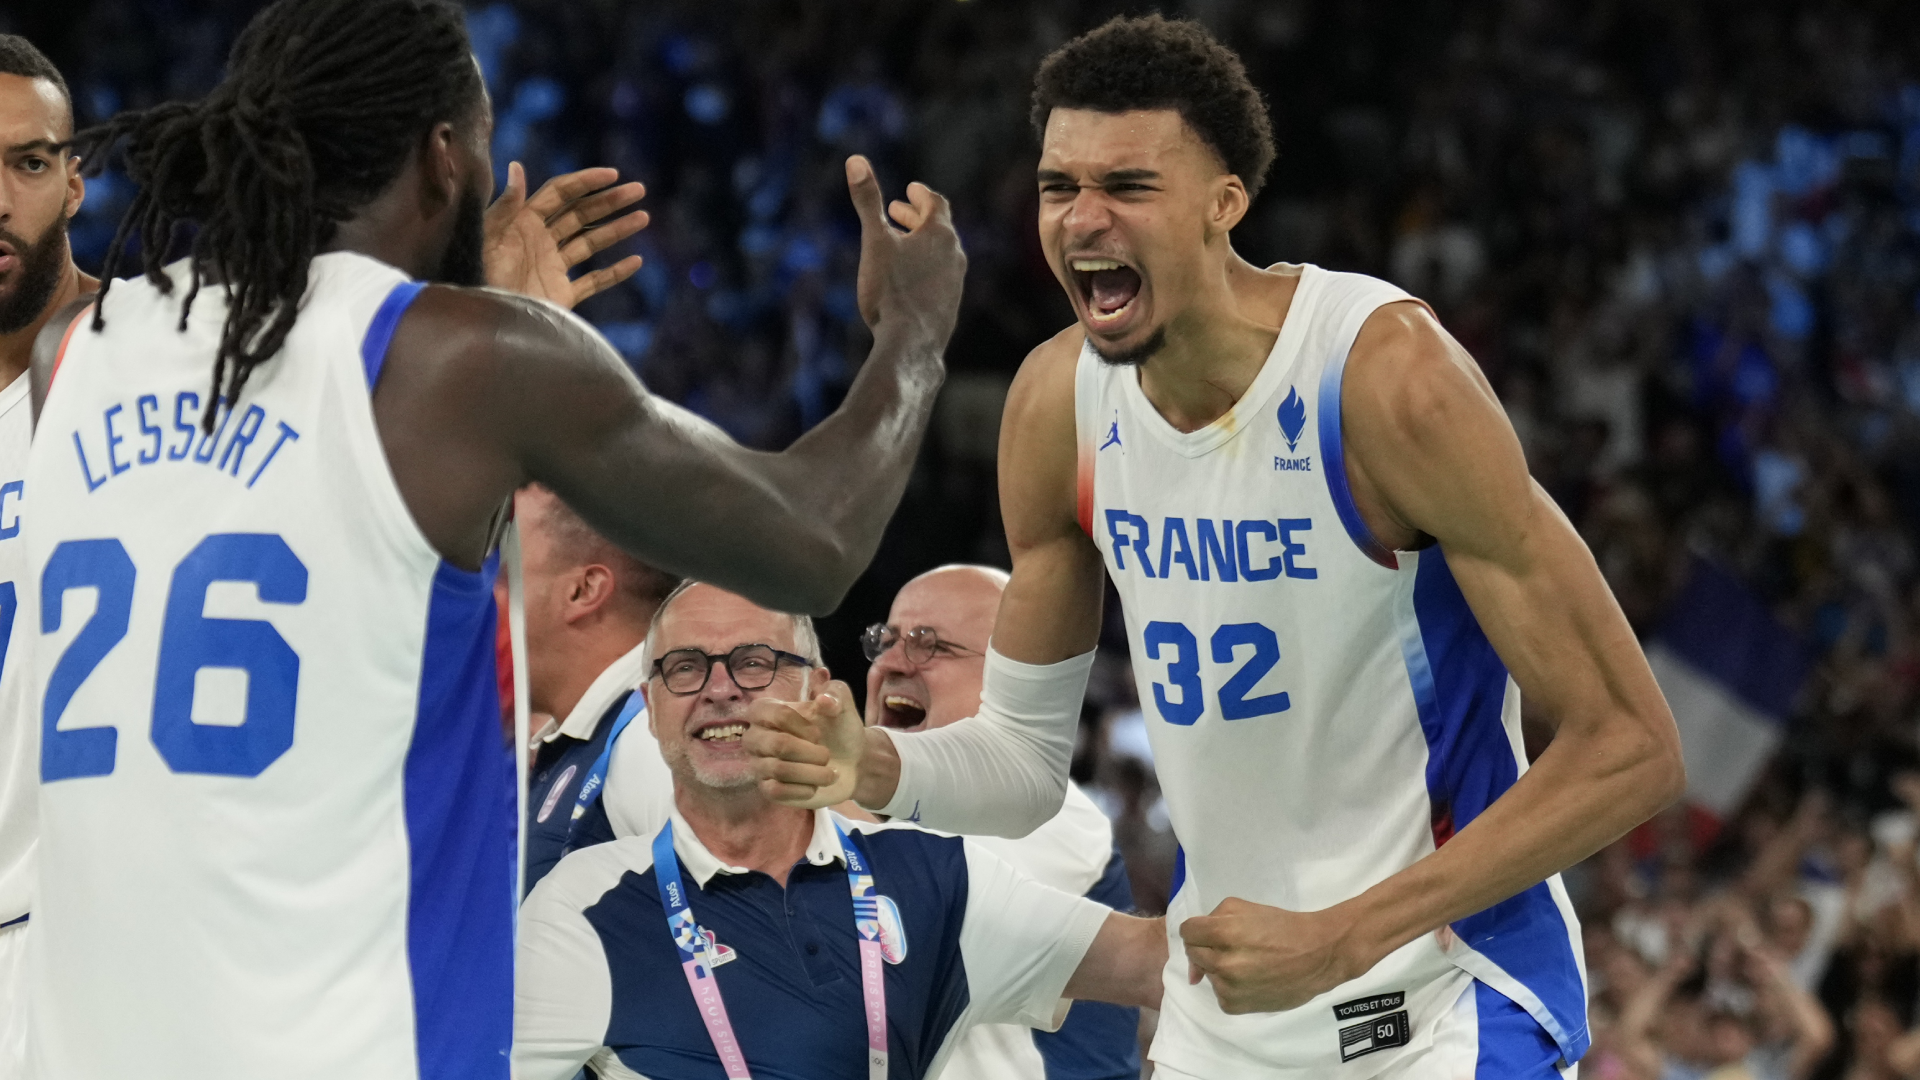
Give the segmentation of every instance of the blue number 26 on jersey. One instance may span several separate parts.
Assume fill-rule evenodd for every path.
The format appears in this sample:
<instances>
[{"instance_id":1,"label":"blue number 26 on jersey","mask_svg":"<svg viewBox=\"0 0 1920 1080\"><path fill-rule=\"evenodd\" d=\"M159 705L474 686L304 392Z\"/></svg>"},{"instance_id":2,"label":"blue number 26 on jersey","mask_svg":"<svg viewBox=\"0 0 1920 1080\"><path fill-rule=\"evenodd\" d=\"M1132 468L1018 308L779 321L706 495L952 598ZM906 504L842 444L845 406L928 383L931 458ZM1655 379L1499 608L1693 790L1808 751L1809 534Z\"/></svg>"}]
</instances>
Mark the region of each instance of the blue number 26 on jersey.
<instances>
[{"instance_id":1,"label":"blue number 26 on jersey","mask_svg":"<svg viewBox=\"0 0 1920 1080\"><path fill-rule=\"evenodd\" d=\"M173 571L159 646L151 727L152 742L173 772L256 777L292 746L300 658L269 622L208 617L204 613L208 589L215 582L252 583L262 602L295 605L306 601L309 572L279 535L232 533L206 536ZM97 608L56 662L47 684L43 707L42 782L112 774L115 767L118 731L111 726L58 731L58 723L80 686L128 632L137 569L118 539L92 539L62 542L49 559L41 580L41 632L48 635L61 629L66 593L73 589L97 588ZM198 674L208 669L238 669L247 675L246 714L238 725L196 723L191 716Z\"/></svg>"}]
</instances>

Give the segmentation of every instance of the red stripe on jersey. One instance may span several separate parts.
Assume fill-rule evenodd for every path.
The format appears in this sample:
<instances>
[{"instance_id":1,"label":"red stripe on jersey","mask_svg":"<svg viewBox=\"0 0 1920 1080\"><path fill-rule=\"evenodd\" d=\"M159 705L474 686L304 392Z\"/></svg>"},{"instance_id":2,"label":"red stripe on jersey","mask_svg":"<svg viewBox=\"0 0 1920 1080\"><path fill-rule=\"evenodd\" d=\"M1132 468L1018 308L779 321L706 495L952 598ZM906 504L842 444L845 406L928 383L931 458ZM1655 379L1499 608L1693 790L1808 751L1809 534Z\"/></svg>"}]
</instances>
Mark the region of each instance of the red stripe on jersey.
<instances>
[{"instance_id":1,"label":"red stripe on jersey","mask_svg":"<svg viewBox=\"0 0 1920 1080\"><path fill-rule=\"evenodd\" d=\"M1077 467L1076 517L1081 528L1089 537L1093 538L1094 464L1094 455L1084 443L1079 447Z\"/></svg>"},{"instance_id":2,"label":"red stripe on jersey","mask_svg":"<svg viewBox=\"0 0 1920 1080\"><path fill-rule=\"evenodd\" d=\"M63 336L58 350L53 368L48 380L49 391L64 359L73 336L80 324L94 309L94 305L90 304L75 316Z\"/></svg>"}]
</instances>

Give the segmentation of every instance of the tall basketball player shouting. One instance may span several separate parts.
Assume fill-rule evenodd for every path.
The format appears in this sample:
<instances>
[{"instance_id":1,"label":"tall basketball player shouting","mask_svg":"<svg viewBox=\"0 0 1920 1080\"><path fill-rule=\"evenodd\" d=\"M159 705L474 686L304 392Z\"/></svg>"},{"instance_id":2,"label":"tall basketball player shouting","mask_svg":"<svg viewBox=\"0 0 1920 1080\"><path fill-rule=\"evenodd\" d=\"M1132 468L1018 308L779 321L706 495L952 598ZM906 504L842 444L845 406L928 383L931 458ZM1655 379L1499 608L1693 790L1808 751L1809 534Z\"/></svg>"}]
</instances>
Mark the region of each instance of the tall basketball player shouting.
<instances>
[{"instance_id":1,"label":"tall basketball player shouting","mask_svg":"<svg viewBox=\"0 0 1920 1080\"><path fill-rule=\"evenodd\" d=\"M1120 19L1064 46L1040 68L1032 115L1042 134L1040 237L1079 321L1029 355L1009 398L1001 448L1003 507L1015 564L990 649L981 715L896 744L882 728L860 732L827 700L797 710L764 705L751 739L770 791L796 802L844 797L946 829L1020 834L1057 810L1100 615L1103 568L1120 593L1161 783L1184 854L1168 921L1174 940L1154 1061L1166 1077L1545 1077L1571 1074L1588 1044L1579 930L1556 874L1669 803L1683 784L1674 724L1632 634L1581 539L1528 474L1518 443L1486 379L1423 304L1379 280L1306 266L1252 267L1229 244L1274 155L1265 109L1237 59L1192 23ZM1521 693L1558 726L1554 743L1529 770L1518 733Z\"/></svg>"}]
</instances>

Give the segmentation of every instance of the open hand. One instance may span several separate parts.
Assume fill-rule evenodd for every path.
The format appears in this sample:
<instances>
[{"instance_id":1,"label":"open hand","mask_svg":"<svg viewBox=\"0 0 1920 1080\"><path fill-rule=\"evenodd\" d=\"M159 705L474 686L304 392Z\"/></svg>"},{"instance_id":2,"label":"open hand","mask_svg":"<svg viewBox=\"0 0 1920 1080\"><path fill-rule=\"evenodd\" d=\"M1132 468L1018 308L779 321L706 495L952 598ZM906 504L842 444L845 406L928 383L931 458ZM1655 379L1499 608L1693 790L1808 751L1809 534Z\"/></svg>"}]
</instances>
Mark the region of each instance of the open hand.
<instances>
[{"instance_id":1,"label":"open hand","mask_svg":"<svg viewBox=\"0 0 1920 1080\"><path fill-rule=\"evenodd\" d=\"M1351 924L1336 908L1312 913L1293 912L1229 897L1208 915L1186 919L1179 928L1190 964L1190 983L1197 984L1203 976L1211 981L1222 1010L1230 1015L1292 1009L1368 970L1373 965L1348 956Z\"/></svg>"},{"instance_id":2,"label":"open hand","mask_svg":"<svg viewBox=\"0 0 1920 1080\"><path fill-rule=\"evenodd\" d=\"M853 798L865 743L865 725L854 706L850 689L844 682L833 681L811 701L786 702L764 697L753 702L747 712L749 729L743 739L764 795L776 802L805 809L835 805Z\"/></svg>"},{"instance_id":3,"label":"open hand","mask_svg":"<svg viewBox=\"0 0 1920 1080\"><path fill-rule=\"evenodd\" d=\"M928 319L944 343L956 320L966 266L947 200L919 182L908 185L906 201L896 201L883 211L883 196L869 160L859 155L848 158L846 170L850 193L861 222L861 252L856 291L860 313L870 328L878 328L886 319L915 315ZM905 232L888 224L889 215Z\"/></svg>"},{"instance_id":4,"label":"open hand","mask_svg":"<svg viewBox=\"0 0 1920 1080\"><path fill-rule=\"evenodd\" d=\"M590 168L552 178L528 199L524 169L516 162L510 164L507 187L485 214L483 258L488 285L543 299L568 308L631 277L643 263L639 255L629 256L612 265L572 279L569 272L594 255L640 232L649 222L647 211L631 209L645 194L644 186L636 182L612 186L619 176L613 168Z\"/></svg>"}]
</instances>

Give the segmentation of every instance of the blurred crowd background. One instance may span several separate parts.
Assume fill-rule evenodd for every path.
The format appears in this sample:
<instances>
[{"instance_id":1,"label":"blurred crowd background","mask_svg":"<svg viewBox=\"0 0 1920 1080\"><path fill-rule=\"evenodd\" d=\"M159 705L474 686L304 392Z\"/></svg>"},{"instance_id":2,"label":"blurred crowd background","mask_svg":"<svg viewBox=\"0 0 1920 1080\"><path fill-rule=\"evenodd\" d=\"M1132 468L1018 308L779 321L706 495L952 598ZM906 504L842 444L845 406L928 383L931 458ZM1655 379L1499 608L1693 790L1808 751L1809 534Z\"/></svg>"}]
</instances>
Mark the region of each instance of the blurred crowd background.
<instances>
[{"instance_id":1,"label":"blurred crowd background","mask_svg":"<svg viewBox=\"0 0 1920 1080\"><path fill-rule=\"evenodd\" d=\"M1909 0L1382 0L1190 0L1161 9L1199 19L1239 50L1272 108L1281 155L1235 244L1253 262L1305 261L1387 277L1429 300L1500 391L1535 475L1584 534L1636 629L1653 643L1718 619L1768 670L1717 669L1726 683L1769 679L1775 704L1751 762L1688 761L1719 793L1673 811L1566 875L1584 922L1596 1039L1586 1080L1920 1077L1920 899L1914 843L1920 767L1920 6ZM871 155L891 194L916 177L950 196L972 264L937 424L878 560L822 634L835 672L861 685L857 634L911 575L948 560L1006 563L993 475L1000 405L1023 354L1072 318L1034 240L1036 143L1026 120L1031 73L1046 50L1136 3L1014 0L506 0L469 5L473 39L495 103L497 165L523 160L533 180L594 163L647 183L654 224L633 245L647 260L636 279L584 308L649 385L756 446L779 448L835 407L868 345L852 301L858 239L840 168L848 152ZM209 89L255 0L5 0L0 26L36 39L64 68L84 120ZM1074 771L1114 818L1142 907L1163 907L1174 850L1113 605ZM129 192L111 171L96 181L71 233L82 265L96 266ZM1527 745L1536 754L1551 733L1529 719Z\"/></svg>"}]
</instances>

